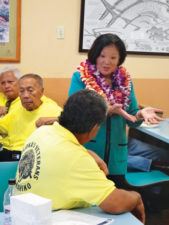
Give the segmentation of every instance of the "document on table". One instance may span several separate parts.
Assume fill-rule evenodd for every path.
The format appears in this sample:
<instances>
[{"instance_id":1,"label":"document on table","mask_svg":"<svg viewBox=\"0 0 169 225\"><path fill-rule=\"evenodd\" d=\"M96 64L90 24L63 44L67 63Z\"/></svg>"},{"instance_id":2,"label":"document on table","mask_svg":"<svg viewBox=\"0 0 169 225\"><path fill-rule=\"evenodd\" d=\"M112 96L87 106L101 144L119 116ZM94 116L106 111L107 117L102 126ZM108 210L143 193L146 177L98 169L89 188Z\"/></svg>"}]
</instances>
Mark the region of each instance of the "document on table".
<instances>
[{"instance_id":1,"label":"document on table","mask_svg":"<svg viewBox=\"0 0 169 225\"><path fill-rule=\"evenodd\" d=\"M52 225L108 225L114 221L115 220L111 219L95 216L83 213L70 210L58 210L60 211L53 212L52 215L52 221L53 221Z\"/></svg>"}]
</instances>

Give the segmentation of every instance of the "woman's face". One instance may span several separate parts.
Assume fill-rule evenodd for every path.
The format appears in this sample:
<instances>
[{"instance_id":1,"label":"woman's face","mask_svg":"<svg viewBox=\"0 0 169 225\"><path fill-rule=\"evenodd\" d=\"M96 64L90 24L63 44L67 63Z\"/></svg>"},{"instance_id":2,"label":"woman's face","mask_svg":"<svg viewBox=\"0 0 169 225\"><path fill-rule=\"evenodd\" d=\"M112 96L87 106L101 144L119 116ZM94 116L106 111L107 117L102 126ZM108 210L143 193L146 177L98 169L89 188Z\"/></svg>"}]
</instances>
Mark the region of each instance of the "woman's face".
<instances>
[{"instance_id":1,"label":"woman's face","mask_svg":"<svg viewBox=\"0 0 169 225\"><path fill-rule=\"evenodd\" d=\"M103 76L108 77L115 71L118 65L120 57L118 49L114 46L116 45L111 45L103 48L100 54L96 60L96 66L97 68Z\"/></svg>"}]
</instances>

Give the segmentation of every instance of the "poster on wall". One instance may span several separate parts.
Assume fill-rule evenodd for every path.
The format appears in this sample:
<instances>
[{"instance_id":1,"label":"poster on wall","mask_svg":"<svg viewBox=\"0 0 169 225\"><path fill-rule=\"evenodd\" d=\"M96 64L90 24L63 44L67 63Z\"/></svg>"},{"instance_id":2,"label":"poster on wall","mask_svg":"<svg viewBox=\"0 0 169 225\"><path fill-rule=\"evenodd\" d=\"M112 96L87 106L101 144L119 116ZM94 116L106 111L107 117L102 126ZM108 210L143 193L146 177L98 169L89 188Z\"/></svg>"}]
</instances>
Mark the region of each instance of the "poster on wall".
<instances>
[{"instance_id":1,"label":"poster on wall","mask_svg":"<svg viewBox=\"0 0 169 225\"><path fill-rule=\"evenodd\" d=\"M20 60L20 34L21 6L21 0L0 0L0 62L19 62Z\"/></svg>"},{"instance_id":2,"label":"poster on wall","mask_svg":"<svg viewBox=\"0 0 169 225\"><path fill-rule=\"evenodd\" d=\"M96 37L102 34L109 33L113 33L119 36L125 43L128 53L135 54L165 55L169 55L169 0L81 0L81 13L80 32L79 51L84 52L88 51Z\"/></svg>"},{"instance_id":3,"label":"poster on wall","mask_svg":"<svg viewBox=\"0 0 169 225\"><path fill-rule=\"evenodd\" d=\"M7 42L5 43L9 42L9 1L0 1L0 43Z\"/></svg>"}]
</instances>

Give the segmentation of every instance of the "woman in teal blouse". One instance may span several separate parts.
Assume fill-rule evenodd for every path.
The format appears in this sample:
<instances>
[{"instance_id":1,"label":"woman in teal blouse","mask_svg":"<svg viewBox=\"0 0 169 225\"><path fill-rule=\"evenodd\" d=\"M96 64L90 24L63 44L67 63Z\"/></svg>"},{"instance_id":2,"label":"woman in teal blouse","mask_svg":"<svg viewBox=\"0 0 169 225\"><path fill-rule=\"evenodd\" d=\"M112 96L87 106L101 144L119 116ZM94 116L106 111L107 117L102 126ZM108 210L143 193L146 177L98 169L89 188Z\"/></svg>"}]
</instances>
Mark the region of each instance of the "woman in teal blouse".
<instances>
[{"instance_id":1,"label":"woman in teal blouse","mask_svg":"<svg viewBox=\"0 0 169 225\"><path fill-rule=\"evenodd\" d=\"M106 98L109 105L108 115L107 118L101 126L96 137L84 146L94 151L107 163L109 171L109 178L115 181L120 187L120 180L125 174L127 170L127 147L126 124L133 128L140 125L144 118L145 122L156 123L162 119L156 115L155 112L162 112L160 110L149 107L139 111L130 75L122 65L126 57L126 49L122 40L117 36L113 34L105 34L98 37L94 42L88 53L88 58L86 62L82 62L78 68L78 71L73 74L69 91L69 96L78 90L86 88L93 89Z\"/></svg>"}]
</instances>

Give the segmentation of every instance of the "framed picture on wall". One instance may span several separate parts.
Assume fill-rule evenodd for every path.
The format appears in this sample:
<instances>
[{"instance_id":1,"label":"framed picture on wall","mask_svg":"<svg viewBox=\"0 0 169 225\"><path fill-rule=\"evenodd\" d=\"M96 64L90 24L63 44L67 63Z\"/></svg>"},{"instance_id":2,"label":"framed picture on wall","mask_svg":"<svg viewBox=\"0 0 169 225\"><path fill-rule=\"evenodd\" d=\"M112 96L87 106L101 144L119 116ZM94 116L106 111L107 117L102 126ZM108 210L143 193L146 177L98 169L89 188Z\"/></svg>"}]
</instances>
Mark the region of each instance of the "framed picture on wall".
<instances>
[{"instance_id":1,"label":"framed picture on wall","mask_svg":"<svg viewBox=\"0 0 169 225\"><path fill-rule=\"evenodd\" d=\"M143 0L81 0L81 11L80 32L79 51L84 52L88 51L96 37L102 34L109 33L113 33L119 36L125 43L128 53L133 54L158 55L169 55L169 0L151 0L147 1Z\"/></svg>"},{"instance_id":2,"label":"framed picture on wall","mask_svg":"<svg viewBox=\"0 0 169 225\"><path fill-rule=\"evenodd\" d=\"M19 62L20 60L20 38L21 18L21 0L1 0L0 3L0 62Z\"/></svg>"}]
</instances>

